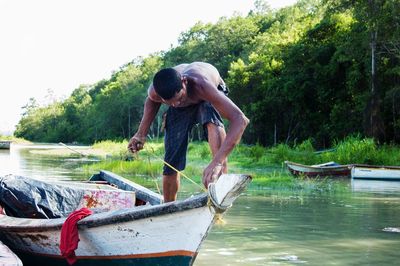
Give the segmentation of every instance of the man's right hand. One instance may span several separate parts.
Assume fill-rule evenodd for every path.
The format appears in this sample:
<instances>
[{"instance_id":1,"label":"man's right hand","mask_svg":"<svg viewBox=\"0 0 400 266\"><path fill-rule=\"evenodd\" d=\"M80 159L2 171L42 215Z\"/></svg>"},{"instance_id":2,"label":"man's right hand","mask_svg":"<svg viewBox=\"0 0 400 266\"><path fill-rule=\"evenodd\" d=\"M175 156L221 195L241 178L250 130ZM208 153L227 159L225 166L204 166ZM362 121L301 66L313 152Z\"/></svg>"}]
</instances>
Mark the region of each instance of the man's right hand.
<instances>
[{"instance_id":1,"label":"man's right hand","mask_svg":"<svg viewBox=\"0 0 400 266\"><path fill-rule=\"evenodd\" d=\"M139 134L135 134L130 140L128 144L128 150L132 152L133 153L135 153L142 149L143 149L146 138L138 135Z\"/></svg>"}]
</instances>

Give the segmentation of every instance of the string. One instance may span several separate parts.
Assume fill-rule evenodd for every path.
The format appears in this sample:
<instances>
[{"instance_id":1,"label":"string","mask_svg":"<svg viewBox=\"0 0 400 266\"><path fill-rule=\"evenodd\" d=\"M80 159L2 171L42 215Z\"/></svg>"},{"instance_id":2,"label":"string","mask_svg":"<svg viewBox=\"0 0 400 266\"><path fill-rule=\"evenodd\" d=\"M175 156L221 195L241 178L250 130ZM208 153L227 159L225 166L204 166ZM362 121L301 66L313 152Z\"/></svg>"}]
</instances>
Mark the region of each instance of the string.
<instances>
[{"instance_id":1,"label":"string","mask_svg":"<svg viewBox=\"0 0 400 266\"><path fill-rule=\"evenodd\" d=\"M205 192L207 192L207 190L203 187L198 184L190 178L185 174L182 172L178 170L170 164L165 161L165 160L161 158L156 155L154 150L153 147L150 147L151 150L150 150L152 154L155 158L160 160L169 167L184 177L191 182L197 186L202 190Z\"/></svg>"}]
</instances>

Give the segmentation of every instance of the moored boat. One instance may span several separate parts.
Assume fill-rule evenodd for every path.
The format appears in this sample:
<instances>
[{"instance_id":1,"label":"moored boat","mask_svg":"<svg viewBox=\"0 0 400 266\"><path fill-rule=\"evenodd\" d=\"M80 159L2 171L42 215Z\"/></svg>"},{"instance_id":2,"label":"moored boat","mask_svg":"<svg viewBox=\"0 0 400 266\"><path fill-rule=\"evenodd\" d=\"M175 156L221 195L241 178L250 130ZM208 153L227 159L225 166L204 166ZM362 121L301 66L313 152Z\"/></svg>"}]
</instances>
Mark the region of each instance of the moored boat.
<instances>
[{"instance_id":1,"label":"moored boat","mask_svg":"<svg viewBox=\"0 0 400 266\"><path fill-rule=\"evenodd\" d=\"M284 161L287 167L291 174L295 176L316 177L350 177L351 168L350 165L341 165L334 162L329 162L321 164L313 165L306 165L288 161Z\"/></svg>"},{"instance_id":2,"label":"moored boat","mask_svg":"<svg viewBox=\"0 0 400 266\"><path fill-rule=\"evenodd\" d=\"M368 165L363 165L355 164L357 165L353 165L351 171L351 175L353 179L360 179L381 180L400 180L400 166L390 166Z\"/></svg>"},{"instance_id":3,"label":"moored boat","mask_svg":"<svg viewBox=\"0 0 400 266\"><path fill-rule=\"evenodd\" d=\"M95 207L106 205L106 210L97 212L79 221L78 226L80 242L75 252L78 260L75 265L192 265L200 249L201 244L219 215L224 213L245 188L251 179L248 175L222 175L217 182L210 185L208 192L193 196L186 199L163 204L161 195L110 172L102 171L90 178L89 182L54 182L49 184L58 188L68 187L72 191L84 190L83 194L76 194L73 209L78 206ZM65 216L50 219L20 218L7 215L0 215L0 238L19 255L25 265L67 265L66 260L60 255L60 231L65 220ZM135 193L135 200L122 200L122 207L118 206L118 202L107 203L110 199L110 193L121 192L118 198L126 199L125 194ZM92 205L99 201L105 204ZM42 215L49 215L49 211L45 211ZM98 186L98 191L93 191Z\"/></svg>"},{"instance_id":4,"label":"moored boat","mask_svg":"<svg viewBox=\"0 0 400 266\"><path fill-rule=\"evenodd\" d=\"M0 149L10 149L10 148L12 141L6 140L0 140Z\"/></svg>"}]
</instances>

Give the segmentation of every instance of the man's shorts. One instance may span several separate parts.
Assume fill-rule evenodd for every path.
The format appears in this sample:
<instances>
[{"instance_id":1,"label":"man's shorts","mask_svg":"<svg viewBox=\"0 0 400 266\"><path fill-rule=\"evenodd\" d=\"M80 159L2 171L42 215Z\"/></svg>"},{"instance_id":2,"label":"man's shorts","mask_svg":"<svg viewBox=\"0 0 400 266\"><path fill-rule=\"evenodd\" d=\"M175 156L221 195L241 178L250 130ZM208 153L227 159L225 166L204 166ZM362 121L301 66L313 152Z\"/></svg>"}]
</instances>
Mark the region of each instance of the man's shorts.
<instances>
[{"instance_id":1,"label":"man's shorts","mask_svg":"<svg viewBox=\"0 0 400 266\"><path fill-rule=\"evenodd\" d=\"M220 127L224 127L222 119L220 115L210 103L206 102L202 102L193 106L175 108L170 106L166 114L165 137L164 144L165 142L165 155L164 160L175 168L180 171L184 169L186 165L186 156L189 137L189 134L194 125L198 123L202 125L206 136L207 132L206 124L210 122ZM170 175L176 172L168 166L164 164L163 175Z\"/></svg>"}]
</instances>

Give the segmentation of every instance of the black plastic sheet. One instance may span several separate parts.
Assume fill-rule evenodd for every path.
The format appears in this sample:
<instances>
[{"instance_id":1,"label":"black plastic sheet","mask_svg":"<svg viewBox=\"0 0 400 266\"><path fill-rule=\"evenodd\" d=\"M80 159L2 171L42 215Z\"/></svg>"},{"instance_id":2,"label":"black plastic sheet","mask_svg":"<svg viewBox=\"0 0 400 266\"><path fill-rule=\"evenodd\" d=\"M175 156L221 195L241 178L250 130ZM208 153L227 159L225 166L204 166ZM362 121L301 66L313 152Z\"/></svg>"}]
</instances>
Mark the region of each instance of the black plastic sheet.
<instances>
[{"instance_id":1,"label":"black plastic sheet","mask_svg":"<svg viewBox=\"0 0 400 266\"><path fill-rule=\"evenodd\" d=\"M35 179L21 176L11 175L0 177L0 205L4 208L7 215L16 217L27 218L45 218L49 219L54 218L65 217L77 208L83 196L84 192L83 190L75 189L67 186L55 185Z\"/></svg>"}]
</instances>

